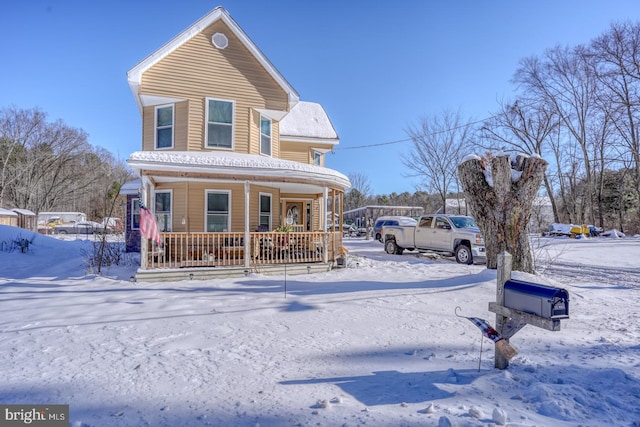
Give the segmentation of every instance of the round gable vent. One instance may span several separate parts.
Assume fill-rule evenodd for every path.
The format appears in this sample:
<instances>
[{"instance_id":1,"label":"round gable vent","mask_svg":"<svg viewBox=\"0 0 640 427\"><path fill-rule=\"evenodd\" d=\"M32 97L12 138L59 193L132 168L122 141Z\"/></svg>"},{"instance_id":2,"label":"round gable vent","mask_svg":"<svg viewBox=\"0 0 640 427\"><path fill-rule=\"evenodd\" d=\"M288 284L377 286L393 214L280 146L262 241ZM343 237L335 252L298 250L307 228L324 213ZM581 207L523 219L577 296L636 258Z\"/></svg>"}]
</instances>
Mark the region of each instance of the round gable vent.
<instances>
[{"instance_id":1,"label":"round gable vent","mask_svg":"<svg viewBox=\"0 0 640 427\"><path fill-rule=\"evenodd\" d=\"M220 49L225 49L228 45L228 38L222 33L215 33L212 37L212 42L214 46Z\"/></svg>"}]
</instances>

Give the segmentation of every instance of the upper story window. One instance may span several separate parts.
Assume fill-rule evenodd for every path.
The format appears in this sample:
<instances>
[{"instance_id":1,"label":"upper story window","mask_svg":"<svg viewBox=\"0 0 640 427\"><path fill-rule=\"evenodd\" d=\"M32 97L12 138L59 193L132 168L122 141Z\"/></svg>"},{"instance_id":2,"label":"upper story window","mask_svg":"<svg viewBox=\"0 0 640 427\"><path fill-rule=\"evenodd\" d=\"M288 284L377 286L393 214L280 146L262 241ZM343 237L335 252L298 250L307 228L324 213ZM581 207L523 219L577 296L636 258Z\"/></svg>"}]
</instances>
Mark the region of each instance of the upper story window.
<instances>
[{"instance_id":1,"label":"upper story window","mask_svg":"<svg viewBox=\"0 0 640 427\"><path fill-rule=\"evenodd\" d=\"M314 152L313 164L317 166L321 166L321 158L322 154L318 152Z\"/></svg>"},{"instance_id":2,"label":"upper story window","mask_svg":"<svg viewBox=\"0 0 640 427\"><path fill-rule=\"evenodd\" d=\"M268 118L261 115L260 120L260 154L264 155L271 156L272 152L271 134L272 126L272 121Z\"/></svg>"},{"instance_id":3,"label":"upper story window","mask_svg":"<svg viewBox=\"0 0 640 427\"><path fill-rule=\"evenodd\" d=\"M173 105L169 105L167 106L157 106L155 109L155 149L173 148L174 110Z\"/></svg>"},{"instance_id":4,"label":"upper story window","mask_svg":"<svg viewBox=\"0 0 640 427\"><path fill-rule=\"evenodd\" d=\"M228 101L215 99L207 99L206 112L206 148L222 148L231 149L233 146L233 126L234 104L232 101Z\"/></svg>"},{"instance_id":5,"label":"upper story window","mask_svg":"<svg viewBox=\"0 0 640 427\"><path fill-rule=\"evenodd\" d=\"M166 191L155 191L155 213L158 224L159 231L164 232L170 232L172 229L172 211L171 204L172 194L170 190Z\"/></svg>"}]
</instances>

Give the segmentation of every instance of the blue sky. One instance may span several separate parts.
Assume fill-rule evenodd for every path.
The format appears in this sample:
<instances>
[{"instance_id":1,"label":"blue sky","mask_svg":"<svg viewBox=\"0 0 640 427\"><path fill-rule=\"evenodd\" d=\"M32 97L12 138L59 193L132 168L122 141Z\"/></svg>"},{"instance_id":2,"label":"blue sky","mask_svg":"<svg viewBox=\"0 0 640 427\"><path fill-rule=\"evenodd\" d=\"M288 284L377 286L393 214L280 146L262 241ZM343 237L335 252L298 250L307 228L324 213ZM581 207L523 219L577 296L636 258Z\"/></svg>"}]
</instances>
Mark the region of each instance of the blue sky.
<instances>
[{"instance_id":1,"label":"blue sky","mask_svg":"<svg viewBox=\"0 0 640 427\"><path fill-rule=\"evenodd\" d=\"M419 0L398 2L313 0L270 1L232 0L224 4L202 0L158 1L136 0L100 2L85 0L27 0L6 2L0 7L1 64L0 69L0 107L14 106L26 109L38 107L47 113L50 121L60 119L70 126L87 131L91 145L104 147L123 160L141 147L141 119L126 80L126 72L167 41L221 4L305 100L323 104L341 140L334 154L328 154L327 165L346 174L364 174L376 195L416 190L416 182L403 176L402 155L410 149L410 141L365 148L358 147L407 139L406 127L419 123L421 117L441 114L445 110L461 110L470 121L489 117L502 99L509 99L514 88L510 81L520 60L555 46L585 44L608 29L613 21L640 20L640 2L635 0L439 1Z\"/></svg>"}]
</instances>

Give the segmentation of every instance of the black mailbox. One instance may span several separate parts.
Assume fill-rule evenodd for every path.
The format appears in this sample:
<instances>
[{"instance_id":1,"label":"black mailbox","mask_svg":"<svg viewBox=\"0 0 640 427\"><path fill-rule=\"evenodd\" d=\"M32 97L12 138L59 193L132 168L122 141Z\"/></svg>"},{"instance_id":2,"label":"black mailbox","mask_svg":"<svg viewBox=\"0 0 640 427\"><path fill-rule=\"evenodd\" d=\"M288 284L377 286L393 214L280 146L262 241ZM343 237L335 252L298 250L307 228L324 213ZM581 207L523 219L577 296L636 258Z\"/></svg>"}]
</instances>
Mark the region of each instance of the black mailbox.
<instances>
[{"instance_id":1,"label":"black mailbox","mask_svg":"<svg viewBox=\"0 0 640 427\"><path fill-rule=\"evenodd\" d=\"M568 292L564 289L516 280L507 280L504 285L504 306L531 314L550 319L560 319L569 317L569 299Z\"/></svg>"}]
</instances>

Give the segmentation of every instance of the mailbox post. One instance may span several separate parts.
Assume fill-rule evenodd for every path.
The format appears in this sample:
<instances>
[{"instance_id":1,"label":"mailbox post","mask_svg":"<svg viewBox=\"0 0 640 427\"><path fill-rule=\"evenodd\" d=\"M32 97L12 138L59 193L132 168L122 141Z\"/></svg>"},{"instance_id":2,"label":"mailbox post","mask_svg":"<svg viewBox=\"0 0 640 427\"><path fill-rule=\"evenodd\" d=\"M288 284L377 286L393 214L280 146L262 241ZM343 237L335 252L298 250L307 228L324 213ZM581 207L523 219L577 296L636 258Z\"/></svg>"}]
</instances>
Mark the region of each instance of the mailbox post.
<instances>
[{"instance_id":1,"label":"mailbox post","mask_svg":"<svg viewBox=\"0 0 640 427\"><path fill-rule=\"evenodd\" d=\"M521 329L528 324L552 331L560 331L560 319L568 317L568 294L566 290L520 281L511 281L512 257L508 252L503 252L498 255L497 264L497 281L496 302L489 302L489 311L496 313L496 329L507 341ZM507 369L509 362L500 352L495 351L495 367L499 369ZM505 292L509 294L505 299Z\"/></svg>"}]
</instances>

